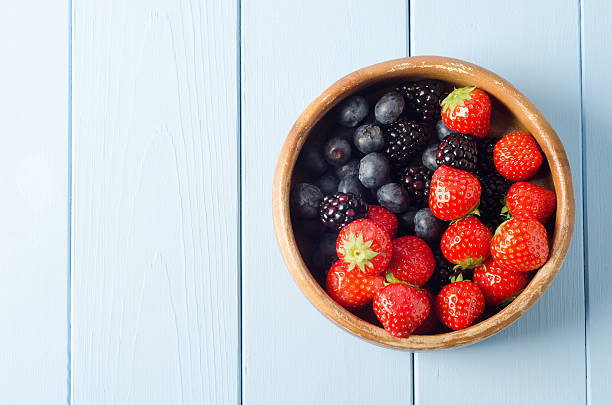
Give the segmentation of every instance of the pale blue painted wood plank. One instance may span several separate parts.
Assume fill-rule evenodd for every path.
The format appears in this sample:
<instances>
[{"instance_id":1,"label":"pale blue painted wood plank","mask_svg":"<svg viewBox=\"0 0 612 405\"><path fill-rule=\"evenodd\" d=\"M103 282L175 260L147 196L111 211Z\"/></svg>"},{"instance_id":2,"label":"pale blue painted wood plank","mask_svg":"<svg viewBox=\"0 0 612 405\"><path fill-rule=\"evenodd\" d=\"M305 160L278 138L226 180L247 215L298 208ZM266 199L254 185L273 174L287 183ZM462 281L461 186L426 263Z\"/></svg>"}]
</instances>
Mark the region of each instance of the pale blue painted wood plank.
<instances>
[{"instance_id":1,"label":"pale blue painted wood plank","mask_svg":"<svg viewBox=\"0 0 612 405\"><path fill-rule=\"evenodd\" d=\"M577 404L585 401L583 256L581 211L582 213L578 5L575 1L556 2L553 8L548 3L523 0L511 2L468 1L464 2L411 2L411 54L437 54L456 57L477 63L496 72L517 86L541 109L558 133L567 151L572 169L576 201L576 223L573 240L565 264L549 290L529 312L508 329L485 341L469 347L437 353L420 353L415 355L415 388L416 404L456 403L489 404L493 403L516 404Z\"/></svg>"},{"instance_id":2,"label":"pale blue painted wood plank","mask_svg":"<svg viewBox=\"0 0 612 405\"><path fill-rule=\"evenodd\" d=\"M237 103L237 1L161 0L110 1L76 0L74 21L74 165L72 345L73 404L237 404L239 384L238 351L237 184L238 180Z\"/></svg>"},{"instance_id":3,"label":"pale blue painted wood plank","mask_svg":"<svg viewBox=\"0 0 612 405\"><path fill-rule=\"evenodd\" d=\"M67 313L68 234L68 149L69 1L28 0L16 2L3 2L0 14L0 112L2 146L0 150L0 225L0 319L3 327L0 336L0 404L65 404L67 396Z\"/></svg>"},{"instance_id":4,"label":"pale blue painted wood plank","mask_svg":"<svg viewBox=\"0 0 612 405\"><path fill-rule=\"evenodd\" d=\"M336 327L310 304L292 280L281 258L272 229L271 198L273 173L281 146L291 126L307 104L338 78L360 67L406 54L406 10L404 1L391 0L374 3L345 1L326 1L290 2L274 0L266 2L243 1L242 6L242 159L243 267L243 398L245 404L387 403L406 404L410 402L411 384L410 354L384 349L359 340Z\"/></svg>"},{"instance_id":5,"label":"pale blue painted wood plank","mask_svg":"<svg viewBox=\"0 0 612 405\"><path fill-rule=\"evenodd\" d=\"M588 288L587 328L588 386L589 404L600 404L609 403L612 395L612 378L610 374L610 365L612 361L612 347L610 343L612 328L609 293L612 282L612 251L609 245L609 234L612 223L609 190L611 185L610 176L612 172L612 119L609 110L611 106L612 83L610 79L609 68L612 60L610 51L612 47L612 9L608 1L591 0L582 2L583 31L582 44L583 94L583 132L585 151L585 182L586 226Z\"/></svg>"}]
</instances>

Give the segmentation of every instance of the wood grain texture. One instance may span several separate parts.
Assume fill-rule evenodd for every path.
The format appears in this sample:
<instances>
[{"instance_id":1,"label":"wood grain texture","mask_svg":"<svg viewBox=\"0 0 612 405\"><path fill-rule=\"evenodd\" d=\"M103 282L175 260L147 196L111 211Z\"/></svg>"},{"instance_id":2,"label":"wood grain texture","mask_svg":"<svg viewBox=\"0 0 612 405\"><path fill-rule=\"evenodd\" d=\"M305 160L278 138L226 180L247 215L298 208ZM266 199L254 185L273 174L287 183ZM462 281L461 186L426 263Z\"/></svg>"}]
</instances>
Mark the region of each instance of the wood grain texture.
<instances>
[{"instance_id":1,"label":"wood grain texture","mask_svg":"<svg viewBox=\"0 0 612 405\"><path fill-rule=\"evenodd\" d=\"M347 1L284 2L275 0L267 2L242 2L242 107L243 285L243 401L250 404L377 403L409 403L411 388L410 354L396 352L370 345L339 329L319 313L305 298L289 275L274 241L271 206L272 177L282 143L295 120L307 105L325 88L343 75L368 64L405 55L406 13L404 1L391 0L370 4Z\"/></svg>"},{"instance_id":2,"label":"wood grain texture","mask_svg":"<svg viewBox=\"0 0 612 405\"><path fill-rule=\"evenodd\" d=\"M237 212L237 63L236 48L237 2L140 0L136 1L110 1L80 0L75 3L74 28L74 203L73 218L72 403L76 405L95 404L234 404L238 399L238 385Z\"/></svg>"},{"instance_id":3,"label":"wood grain texture","mask_svg":"<svg viewBox=\"0 0 612 405\"><path fill-rule=\"evenodd\" d=\"M577 404L585 401L584 371L584 313L581 200L581 163L578 11L576 1L557 2L554 10L542 3L523 1L507 3L475 1L461 3L445 2L444 6L427 2L411 2L411 54L441 54L471 61L494 71L514 84L541 109L563 141L572 169L577 214L573 241L565 263L551 287L530 312L501 333L479 344L447 352L415 354L415 398L417 404L470 402L476 404L505 403L537 404L542 403ZM473 389L456 390L451 387L476 387L483 387L475 397ZM453 36L448 35L448 21L454 21ZM488 18L494 15L501 18Z\"/></svg>"},{"instance_id":4,"label":"wood grain texture","mask_svg":"<svg viewBox=\"0 0 612 405\"><path fill-rule=\"evenodd\" d=\"M590 405L609 403L612 392L612 377L610 373L610 363L612 359L612 348L610 344L612 329L609 294L612 277L611 267L612 257L609 241L611 205L609 195L611 185L610 174L612 170L612 118L609 112L610 105L609 96L612 92L612 83L609 78L610 52L612 45L612 28L610 24L612 13L609 1L590 0L582 2L583 32L582 44L583 96L583 133L585 149L585 197L587 226L585 238L587 243L588 283L587 336L588 375L587 386Z\"/></svg>"},{"instance_id":5,"label":"wood grain texture","mask_svg":"<svg viewBox=\"0 0 612 405\"><path fill-rule=\"evenodd\" d=\"M68 262L68 183L69 1L28 0L19 2L4 2L0 14L0 112L2 146L0 150L0 186L2 193L0 200L0 276L0 322L3 326L0 336L0 404L65 404L67 395L67 286Z\"/></svg>"}]
</instances>

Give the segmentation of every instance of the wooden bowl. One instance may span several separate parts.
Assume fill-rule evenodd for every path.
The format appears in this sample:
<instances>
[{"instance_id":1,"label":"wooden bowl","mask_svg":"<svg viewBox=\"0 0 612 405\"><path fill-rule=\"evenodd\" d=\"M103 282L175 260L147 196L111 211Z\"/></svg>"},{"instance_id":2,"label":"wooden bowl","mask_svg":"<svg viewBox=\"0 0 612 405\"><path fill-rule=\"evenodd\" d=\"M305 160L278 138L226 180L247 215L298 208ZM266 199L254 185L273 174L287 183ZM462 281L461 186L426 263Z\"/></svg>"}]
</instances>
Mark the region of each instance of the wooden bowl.
<instances>
[{"instance_id":1,"label":"wooden bowl","mask_svg":"<svg viewBox=\"0 0 612 405\"><path fill-rule=\"evenodd\" d=\"M398 59L376 64L354 72L336 82L311 103L296 121L283 146L275 172L273 192L273 213L276 237L286 264L295 281L315 307L338 325L351 333L376 344L399 349L418 350L438 349L473 343L488 337L509 325L525 313L540 297L551 283L561 267L569 247L573 230L575 212L571 174L567 156L558 136L539 110L511 84L495 74L478 66L460 60L431 56L422 56ZM385 330L362 319L342 307L331 299L311 274L300 252L308 242L294 235L290 213L289 199L291 184L301 177L299 173L294 173L294 167L302 146L307 142L313 142L332 125L333 117L328 112L343 99L358 92L373 101L386 89L401 81L421 79L422 78L440 79L459 87L473 85L487 92L491 98L493 108L491 134L499 137L512 130L523 130L534 136L546 156L547 162L540 171L539 180L555 190L557 198L557 206L554 228L549 228L550 256L546 264L537 272L523 292L510 304L494 315L463 330L435 335L413 335L407 338L396 338L389 335Z\"/></svg>"}]
</instances>

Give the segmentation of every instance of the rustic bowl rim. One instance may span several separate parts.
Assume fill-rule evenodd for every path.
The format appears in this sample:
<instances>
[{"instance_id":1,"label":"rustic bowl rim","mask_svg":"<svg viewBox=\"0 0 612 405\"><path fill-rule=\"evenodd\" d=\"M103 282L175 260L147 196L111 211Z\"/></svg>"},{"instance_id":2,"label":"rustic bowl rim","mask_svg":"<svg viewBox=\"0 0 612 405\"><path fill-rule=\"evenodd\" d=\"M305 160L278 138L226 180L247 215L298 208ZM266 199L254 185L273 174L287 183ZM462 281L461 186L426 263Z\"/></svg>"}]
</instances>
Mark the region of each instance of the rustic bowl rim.
<instances>
[{"instance_id":1,"label":"rustic bowl rim","mask_svg":"<svg viewBox=\"0 0 612 405\"><path fill-rule=\"evenodd\" d=\"M353 334L375 344L397 349L412 350L428 350L446 348L474 343L495 334L522 316L542 295L549 286L560 269L570 245L574 225L575 211L571 173L568 160L562 144L552 127L531 101L506 80L488 70L471 63L456 59L437 56L416 56L387 61L368 66L351 73L334 83L307 107L294 124L283 145L274 176L272 208L276 238L288 270L302 291L315 307L340 327ZM509 305L496 314L463 330L434 335L413 335L406 338L394 338L383 329L359 318L332 300L312 276L301 256L293 232L290 215L289 198L293 170L300 151L308 135L316 123L341 100L363 88L384 80L398 79L403 77L424 77L444 79L465 85L475 85L501 101L538 142L548 161L557 199L556 219L549 260L536 274L524 291Z\"/></svg>"}]
</instances>

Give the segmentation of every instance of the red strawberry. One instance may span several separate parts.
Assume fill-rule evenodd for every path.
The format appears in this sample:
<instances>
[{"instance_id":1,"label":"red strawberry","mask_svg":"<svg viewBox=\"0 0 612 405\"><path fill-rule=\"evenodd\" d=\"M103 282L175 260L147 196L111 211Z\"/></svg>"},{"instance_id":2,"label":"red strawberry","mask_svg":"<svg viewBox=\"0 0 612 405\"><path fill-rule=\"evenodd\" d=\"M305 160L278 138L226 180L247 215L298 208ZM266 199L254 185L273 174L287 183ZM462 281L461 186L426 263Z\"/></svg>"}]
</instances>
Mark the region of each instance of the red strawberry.
<instances>
[{"instance_id":1,"label":"red strawberry","mask_svg":"<svg viewBox=\"0 0 612 405\"><path fill-rule=\"evenodd\" d=\"M539 169L543 161L543 157L537 142L527 133L517 131L509 134L500 139L495 145L494 150L494 163L497 170L504 177L512 181L524 181L529 179L535 175Z\"/></svg>"},{"instance_id":2,"label":"red strawberry","mask_svg":"<svg viewBox=\"0 0 612 405\"><path fill-rule=\"evenodd\" d=\"M433 214L440 219L445 220L452 220L460 218L468 214L478 206L481 193L481 187L477 178L470 173L447 166L441 166L433 173L430 189L429 202L429 206Z\"/></svg>"},{"instance_id":3,"label":"red strawberry","mask_svg":"<svg viewBox=\"0 0 612 405\"><path fill-rule=\"evenodd\" d=\"M356 267L366 274L380 274L387 266L391 258L392 250L391 240L385 230L374 222L368 219L360 219L352 222L343 228L338 237L336 245L336 250L339 258L349 265L348 269L351 270Z\"/></svg>"},{"instance_id":4,"label":"red strawberry","mask_svg":"<svg viewBox=\"0 0 612 405\"><path fill-rule=\"evenodd\" d=\"M370 205L367 214L367 218L373 221L382 227L388 233L389 237L393 238L396 234L398 229L398 220L396 216L390 211L380 206L374 205Z\"/></svg>"},{"instance_id":5,"label":"red strawberry","mask_svg":"<svg viewBox=\"0 0 612 405\"><path fill-rule=\"evenodd\" d=\"M490 126L491 105L490 100L487 94L481 90L474 87L465 87L453 90L442 102L442 118L447 127L463 134L470 134L478 138L484 138L488 133Z\"/></svg>"},{"instance_id":6,"label":"red strawberry","mask_svg":"<svg viewBox=\"0 0 612 405\"><path fill-rule=\"evenodd\" d=\"M405 236L392 240L393 249L393 253L387 270L393 274L398 279L409 283L416 286L421 286L426 283L434 272L436 263L432 252L427 243L418 237L410 236Z\"/></svg>"},{"instance_id":7,"label":"red strawberry","mask_svg":"<svg viewBox=\"0 0 612 405\"><path fill-rule=\"evenodd\" d=\"M501 224L497 230L491 242L491 254L494 261L505 268L514 271L528 271L536 269L542 266L547 261L549 250L546 230L542 224L534 219L523 217L516 217Z\"/></svg>"},{"instance_id":8,"label":"red strawberry","mask_svg":"<svg viewBox=\"0 0 612 405\"><path fill-rule=\"evenodd\" d=\"M356 269L349 271L348 266L345 262L340 260L333 264L328 273L326 287L327 291L331 298L347 309L360 309L372 301L376 291L384 286L384 278L379 275L367 275Z\"/></svg>"},{"instance_id":9,"label":"red strawberry","mask_svg":"<svg viewBox=\"0 0 612 405\"><path fill-rule=\"evenodd\" d=\"M435 306L436 296L428 289L422 289L423 293L427 296L429 303L430 309L429 314L423 322L418 328L414 330L414 334L422 335L426 335L431 333L437 330L439 325L439 321L433 309Z\"/></svg>"},{"instance_id":10,"label":"red strawberry","mask_svg":"<svg viewBox=\"0 0 612 405\"><path fill-rule=\"evenodd\" d=\"M506 197L506 206L501 213L508 212L513 216L523 216L532 218L542 223L546 223L550 218L556 208L556 197L554 192L535 184L524 182L517 182L510 187Z\"/></svg>"},{"instance_id":11,"label":"red strawberry","mask_svg":"<svg viewBox=\"0 0 612 405\"><path fill-rule=\"evenodd\" d=\"M443 254L446 259L466 269L475 267L479 265L489 256L491 239L493 235L486 225L484 225L476 216L469 216L453 223L447 228L442 237L441 244L441 249Z\"/></svg>"},{"instance_id":12,"label":"red strawberry","mask_svg":"<svg viewBox=\"0 0 612 405\"><path fill-rule=\"evenodd\" d=\"M525 286L529 279L528 273L508 270L502 267L490 258L486 262L474 270L473 281L480 289L484 296L487 305L496 306L509 301L521 291Z\"/></svg>"},{"instance_id":13,"label":"red strawberry","mask_svg":"<svg viewBox=\"0 0 612 405\"><path fill-rule=\"evenodd\" d=\"M408 336L418 327L422 324L429 314L430 310L429 302L426 294L420 290L402 283L392 283L377 291L374 298L373 307L374 312L387 332L393 336L402 338Z\"/></svg>"},{"instance_id":14,"label":"red strawberry","mask_svg":"<svg viewBox=\"0 0 612 405\"><path fill-rule=\"evenodd\" d=\"M459 281L447 285L440 291L436 299L436 312L438 317L445 325L454 330L464 329L472 324L484 311L485 303L483 294L478 287L470 281Z\"/></svg>"}]
</instances>

